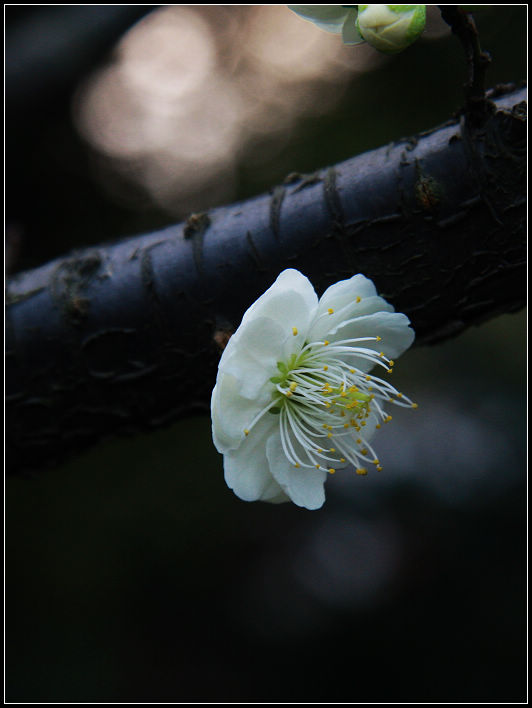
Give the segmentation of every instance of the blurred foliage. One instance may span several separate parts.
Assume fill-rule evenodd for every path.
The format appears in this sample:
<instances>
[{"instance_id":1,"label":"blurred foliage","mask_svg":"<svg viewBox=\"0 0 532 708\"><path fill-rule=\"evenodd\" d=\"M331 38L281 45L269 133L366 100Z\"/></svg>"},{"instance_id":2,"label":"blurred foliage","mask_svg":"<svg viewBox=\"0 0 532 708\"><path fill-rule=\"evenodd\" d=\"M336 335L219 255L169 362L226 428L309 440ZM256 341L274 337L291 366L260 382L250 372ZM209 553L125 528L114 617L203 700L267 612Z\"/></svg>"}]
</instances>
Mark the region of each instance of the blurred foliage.
<instances>
[{"instance_id":1,"label":"blurred foliage","mask_svg":"<svg viewBox=\"0 0 532 708\"><path fill-rule=\"evenodd\" d=\"M376 442L385 469L366 478L338 474L327 482L328 501L320 512L307 512L292 505L247 504L236 499L223 483L222 460L210 442L210 420L197 417L152 434L106 442L75 460L30 479L9 479L6 485L6 695L10 702L291 702L522 702L526 691L525 315L501 317L442 345L410 351L397 363L396 383L421 404L418 411L394 415L394 422ZM7 110L6 162L8 231L20 234L17 267L31 267L74 247L105 241L169 223L169 215L149 205L138 211L113 202L92 171L90 152L74 130L70 115L71 89L65 88L52 105L42 104L34 115ZM291 171L310 171L445 121L460 105L465 66L458 42L451 36L415 43L408 51L353 79L333 113L301 122L270 161L242 154L235 200L270 188ZM519 81L526 77L526 9L522 6L493 6L477 14L483 45L493 56L488 83ZM37 7L6 12L7 31L40 11Z\"/></svg>"}]
</instances>

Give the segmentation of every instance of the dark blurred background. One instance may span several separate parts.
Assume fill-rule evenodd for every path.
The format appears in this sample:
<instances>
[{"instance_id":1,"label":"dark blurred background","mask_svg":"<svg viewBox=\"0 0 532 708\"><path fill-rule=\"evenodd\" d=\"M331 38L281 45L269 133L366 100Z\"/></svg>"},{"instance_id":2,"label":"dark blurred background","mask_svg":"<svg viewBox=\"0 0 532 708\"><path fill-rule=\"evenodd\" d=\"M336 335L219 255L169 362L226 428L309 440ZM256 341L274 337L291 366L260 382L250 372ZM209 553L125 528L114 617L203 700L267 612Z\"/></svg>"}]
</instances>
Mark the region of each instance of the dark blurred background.
<instances>
[{"instance_id":1,"label":"dark blurred background","mask_svg":"<svg viewBox=\"0 0 532 708\"><path fill-rule=\"evenodd\" d=\"M374 442L385 469L363 478L345 472L327 480L327 502L320 512L240 501L224 486L222 460L212 445L209 418L193 418L152 434L108 442L51 471L6 483L6 698L22 702L521 702L526 698L526 407L526 319L523 313L499 317L442 345L410 350L397 364L396 384L419 404L419 411L394 411L394 421ZM280 6L30 6L6 5L6 254L9 273L36 266L68 250L149 230L180 220L193 211L248 197L271 188L292 171L308 172L443 122L460 107L465 70L460 46L431 6L425 37L392 60L366 46L348 47ZM488 85L525 80L527 5L481 7L475 13L483 45L493 56Z\"/></svg>"}]
</instances>

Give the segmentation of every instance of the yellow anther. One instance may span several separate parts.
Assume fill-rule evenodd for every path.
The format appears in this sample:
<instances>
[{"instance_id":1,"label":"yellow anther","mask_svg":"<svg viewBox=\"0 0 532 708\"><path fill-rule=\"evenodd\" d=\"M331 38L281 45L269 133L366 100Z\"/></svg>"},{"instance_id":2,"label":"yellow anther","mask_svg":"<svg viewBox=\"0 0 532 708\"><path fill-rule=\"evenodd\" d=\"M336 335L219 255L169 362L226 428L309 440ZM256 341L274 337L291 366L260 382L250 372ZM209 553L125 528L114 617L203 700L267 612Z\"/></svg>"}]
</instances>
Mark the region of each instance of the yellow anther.
<instances>
[{"instance_id":1,"label":"yellow anther","mask_svg":"<svg viewBox=\"0 0 532 708\"><path fill-rule=\"evenodd\" d=\"M361 298L362 297L358 296L356 298L356 303L360 303L361 302Z\"/></svg>"},{"instance_id":2,"label":"yellow anther","mask_svg":"<svg viewBox=\"0 0 532 708\"><path fill-rule=\"evenodd\" d=\"M337 451L336 450L335 448L331 448L330 447L329 452L333 453Z\"/></svg>"},{"instance_id":3,"label":"yellow anther","mask_svg":"<svg viewBox=\"0 0 532 708\"><path fill-rule=\"evenodd\" d=\"M392 368L393 367L395 363L394 360L389 360L389 364Z\"/></svg>"},{"instance_id":4,"label":"yellow anther","mask_svg":"<svg viewBox=\"0 0 532 708\"><path fill-rule=\"evenodd\" d=\"M388 374L391 374L393 370L391 369L393 368L388 368L387 371Z\"/></svg>"},{"instance_id":5,"label":"yellow anther","mask_svg":"<svg viewBox=\"0 0 532 708\"><path fill-rule=\"evenodd\" d=\"M365 426L366 425L366 421L364 420L363 419L360 423L361 426Z\"/></svg>"},{"instance_id":6,"label":"yellow anther","mask_svg":"<svg viewBox=\"0 0 532 708\"><path fill-rule=\"evenodd\" d=\"M292 331L294 337L295 336L298 334L298 329L296 327L292 327Z\"/></svg>"},{"instance_id":7,"label":"yellow anther","mask_svg":"<svg viewBox=\"0 0 532 708\"><path fill-rule=\"evenodd\" d=\"M248 436L250 431L248 429L244 429L244 433L247 437Z\"/></svg>"},{"instance_id":8,"label":"yellow anther","mask_svg":"<svg viewBox=\"0 0 532 708\"><path fill-rule=\"evenodd\" d=\"M329 468L328 472L331 474L333 474L337 471L333 468Z\"/></svg>"},{"instance_id":9,"label":"yellow anther","mask_svg":"<svg viewBox=\"0 0 532 708\"><path fill-rule=\"evenodd\" d=\"M327 312L328 312L329 315L332 315L334 312L333 308L328 308Z\"/></svg>"},{"instance_id":10,"label":"yellow anther","mask_svg":"<svg viewBox=\"0 0 532 708\"><path fill-rule=\"evenodd\" d=\"M383 339L379 336L377 336L376 339L377 342L381 341Z\"/></svg>"},{"instance_id":11,"label":"yellow anther","mask_svg":"<svg viewBox=\"0 0 532 708\"><path fill-rule=\"evenodd\" d=\"M382 469L383 469L381 465L377 465L377 468L376 466L377 471L382 471Z\"/></svg>"},{"instance_id":12,"label":"yellow anther","mask_svg":"<svg viewBox=\"0 0 532 708\"><path fill-rule=\"evenodd\" d=\"M356 470L356 474L362 476L367 475L367 469L363 468L359 468L357 469Z\"/></svg>"},{"instance_id":13,"label":"yellow anther","mask_svg":"<svg viewBox=\"0 0 532 708\"><path fill-rule=\"evenodd\" d=\"M315 465L316 469L318 469L318 470L322 467L318 464Z\"/></svg>"},{"instance_id":14,"label":"yellow anther","mask_svg":"<svg viewBox=\"0 0 532 708\"><path fill-rule=\"evenodd\" d=\"M387 415L384 420L385 423L390 422L392 420L392 416L391 415Z\"/></svg>"},{"instance_id":15,"label":"yellow anther","mask_svg":"<svg viewBox=\"0 0 532 708\"><path fill-rule=\"evenodd\" d=\"M328 344L331 343L327 340L326 340L323 342L324 346L330 345Z\"/></svg>"},{"instance_id":16,"label":"yellow anther","mask_svg":"<svg viewBox=\"0 0 532 708\"><path fill-rule=\"evenodd\" d=\"M363 443L362 442L361 438L357 438L359 439L356 439L356 443L359 444Z\"/></svg>"},{"instance_id":17,"label":"yellow anther","mask_svg":"<svg viewBox=\"0 0 532 708\"><path fill-rule=\"evenodd\" d=\"M329 367L326 365L324 365L323 370L326 371L327 371Z\"/></svg>"},{"instance_id":18,"label":"yellow anther","mask_svg":"<svg viewBox=\"0 0 532 708\"><path fill-rule=\"evenodd\" d=\"M328 429L329 426L326 424L324 424L322 425L323 429Z\"/></svg>"},{"instance_id":19,"label":"yellow anther","mask_svg":"<svg viewBox=\"0 0 532 708\"><path fill-rule=\"evenodd\" d=\"M328 438L332 438L333 437L333 433L331 432L330 431L327 435Z\"/></svg>"},{"instance_id":20,"label":"yellow anther","mask_svg":"<svg viewBox=\"0 0 532 708\"><path fill-rule=\"evenodd\" d=\"M381 351L379 354L379 358L380 356L381 358L385 356L384 354L385 353Z\"/></svg>"},{"instance_id":21,"label":"yellow anther","mask_svg":"<svg viewBox=\"0 0 532 708\"><path fill-rule=\"evenodd\" d=\"M297 383L295 382L291 382L290 385L290 389L293 393L297 387Z\"/></svg>"},{"instance_id":22,"label":"yellow anther","mask_svg":"<svg viewBox=\"0 0 532 708\"><path fill-rule=\"evenodd\" d=\"M396 394L398 398L402 398L403 396L404 395L400 392Z\"/></svg>"},{"instance_id":23,"label":"yellow anther","mask_svg":"<svg viewBox=\"0 0 532 708\"><path fill-rule=\"evenodd\" d=\"M292 395L292 391L289 390L284 392L287 397L293 396Z\"/></svg>"},{"instance_id":24,"label":"yellow anther","mask_svg":"<svg viewBox=\"0 0 532 708\"><path fill-rule=\"evenodd\" d=\"M375 427L378 429L382 428L381 427L381 424L379 423L377 423Z\"/></svg>"},{"instance_id":25,"label":"yellow anther","mask_svg":"<svg viewBox=\"0 0 532 708\"><path fill-rule=\"evenodd\" d=\"M300 468L300 464L299 463L295 463L294 467L296 468Z\"/></svg>"},{"instance_id":26,"label":"yellow anther","mask_svg":"<svg viewBox=\"0 0 532 708\"><path fill-rule=\"evenodd\" d=\"M347 429L348 427L349 429L350 425L349 423L345 423L344 422L343 427Z\"/></svg>"},{"instance_id":27,"label":"yellow anther","mask_svg":"<svg viewBox=\"0 0 532 708\"><path fill-rule=\"evenodd\" d=\"M340 462L343 463L347 462L346 461L346 459L342 457L341 459L340 457Z\"/></svg>"},{"instance_id":28,"label":"yellow anther","mask_svg":"<svg viewBox=\"0 0 532 708\"><path fill-rule=\"evenodd\" d=\"M323 449L319 448L317 450L318 453L322 453L323 451Z\"/></svg>"},{"instance_id":29,"label":"yellow anther","mask_svg":"<svg viewBox=\"0 0 532 708\"><path fill-rule=\"evenodd\" d=\"M377 466L379 466L379 464L380 464L378 459L376 457L376 459L372 461L372 465L373 464Z\"/></svg>"},{"instance_id":30,"label":"yellow anther","mask_svg":"<svg viewBox=\"0 0 532 708\"><path fill-rule=\"evenodd\" d=\"M416 403L412 403L412 408L416 408L414 409L418 408L418 404Z\"/></svg>"},{"instance_id":31,"label":"yellow anther","mask_svg":"<svg viewBox=\"0 0 532 708\"><path fill-rule=\"evenodd\" d=\"M368 451L366 448L360 450L361 454L366 455L367 455Z\"/></svg>"},{"instance_id":32,"label":"yellow anther","mask_svg":"<svg viewBox=\"0 0 532 708\"><path fill-rule=\"evenodd\" d=\"M367 375L365 377L366 382L367 381L371 381L371 376Z\"/></svg>"}]
</instances>

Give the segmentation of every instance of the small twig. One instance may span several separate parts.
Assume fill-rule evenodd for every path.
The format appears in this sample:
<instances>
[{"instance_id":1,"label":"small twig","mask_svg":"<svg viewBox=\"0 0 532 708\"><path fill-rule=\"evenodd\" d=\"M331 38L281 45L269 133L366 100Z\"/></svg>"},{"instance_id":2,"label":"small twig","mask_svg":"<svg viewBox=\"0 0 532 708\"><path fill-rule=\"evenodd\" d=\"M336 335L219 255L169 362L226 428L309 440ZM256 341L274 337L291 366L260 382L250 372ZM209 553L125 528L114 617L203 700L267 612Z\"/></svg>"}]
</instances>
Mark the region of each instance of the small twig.
<instances>
[{"instance_id":1,"label":"small twig","mask_svg":"<svg viewBox=\"0 0 532 708\"><path fill-rule=\"evenodd\" d=\"M472 15L459 7L454 5L439 5L442 18L450 27L461 43L465 52L467 64L467 80L465 85L466 99L465 108L466 118L477 118L481 123L490 112L491 105L486 96L485 82L486 72L491 60L490 55L481 49L478 32Z\"/></svg>"}]
</instances>

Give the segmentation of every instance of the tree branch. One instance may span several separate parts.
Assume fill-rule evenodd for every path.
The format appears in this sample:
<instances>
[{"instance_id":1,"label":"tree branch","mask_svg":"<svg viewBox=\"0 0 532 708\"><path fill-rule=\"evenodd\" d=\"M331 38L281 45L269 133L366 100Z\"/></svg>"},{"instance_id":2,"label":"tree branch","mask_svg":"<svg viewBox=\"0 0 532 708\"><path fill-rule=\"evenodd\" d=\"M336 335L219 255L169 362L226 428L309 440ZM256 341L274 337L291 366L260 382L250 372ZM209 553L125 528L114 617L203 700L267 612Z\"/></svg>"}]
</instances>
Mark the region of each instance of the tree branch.
<instances>
[{"instance_id":1,"label":"tree branch","mask_svg":"<svg viewBox=\"0 0 532 708\"><path fill-rule=\"evenodd\" d=\"M75 253L14 277L8 283L6 381L8 390L6 436L8 470L16 472L48 466L106 436L155 428L198 410L207 411L221 349L245 311L285 267L296 267L309 277L319 293L332 283L360 271L374 280L380 293L411 318L419 343L436 342L499 313L515 311L525 304L525 227L526 205L525 90L518 90L495 100L498 109L480 129L471 130L462 120L364 154L312 175L291 175L269 194L188 218L187 222L158 232Z\"/></svg>"},{"instance_id":2,"label":"tree branch","mask_svg":"<svg viewBox=\"0 0 532 708\"><path fill-rule=\"evenodd\" d=\"M491 111L492 105L486 97L486 86L485 82L487 69L491 61L490 55L481 49L478 32L472 14L457 6L449 5L438 6L443 19L450 27L461 43L465 53L467 65L467 78L465 86L465 115L470 122L482 124Z\"/></svg>"}]
</instances>

